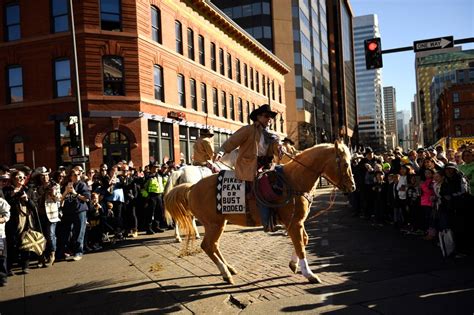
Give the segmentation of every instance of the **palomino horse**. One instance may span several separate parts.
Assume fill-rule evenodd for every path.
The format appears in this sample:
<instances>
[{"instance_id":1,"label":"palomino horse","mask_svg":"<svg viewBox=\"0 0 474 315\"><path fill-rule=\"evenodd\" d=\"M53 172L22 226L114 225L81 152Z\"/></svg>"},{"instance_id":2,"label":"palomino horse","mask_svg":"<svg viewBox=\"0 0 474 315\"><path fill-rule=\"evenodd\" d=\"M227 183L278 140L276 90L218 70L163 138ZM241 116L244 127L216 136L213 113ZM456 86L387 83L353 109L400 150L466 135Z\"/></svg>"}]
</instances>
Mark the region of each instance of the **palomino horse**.
<instances>
[{"instance_id":1,"label":"palomino horse","mask_svg":"<svg viewBox=\"0 0 474 315\"><path fill-rule=\"evenodd\" d=\"M305 247L308 243L309 239L304 227L304 222L308 215L311 201L307 194L311 191L317 179L322 175L341 190L351 192L355 190L355 185L350 166L350 154L347 146L339 142L333 144L321 144L307 149L299 154L292 160L282 166L285 178L292 191L292 196L289 203L276 209L279 219L286 227L295 249L290 262L290 267L295 273L299 263L302 275L312 282L320 282L319 278L309 268L306 257ZM234 214L219 214L216 209L216 192L217 174L205 178L194 185L186 184L176 186L165 197L166 210L188 233L188 238L192 232L191 218L193 214L204 226L205 234L201 247L217 266L226 282L234 284L232 275L236 275L236 270L224 258L219 249L219 240L224 230L227 221L237 225L246 226L249 221L246 215ZM256 225L260 225L259 211L256 206L255 200L249 200L250 214Z\"/></svg>"},{"instance_id":2,"label":"palomino horse","mask_svg":"<svg viewBox=\"0 0 474 315\"><path fill-rule=\"evenodd\" d=\"M205 177L212 175L212 173L210 169L206 167L189 165L172 172L168 179L167 183L164 190L164 195L166 195L171 189L177 185L186 183L193 184L197 183L200 180ZM221 170L228 170L235 165L235 163L238 153L238 149L237 149L226 155L220 161L215 163ZM178 243L182 242L179 230L179 223L175 221L175 238ZM196 221L194 216L192 220L192 225L194 233L196 239L200 239L200 235L196 225Z\"/></svg>"}]
</instances>

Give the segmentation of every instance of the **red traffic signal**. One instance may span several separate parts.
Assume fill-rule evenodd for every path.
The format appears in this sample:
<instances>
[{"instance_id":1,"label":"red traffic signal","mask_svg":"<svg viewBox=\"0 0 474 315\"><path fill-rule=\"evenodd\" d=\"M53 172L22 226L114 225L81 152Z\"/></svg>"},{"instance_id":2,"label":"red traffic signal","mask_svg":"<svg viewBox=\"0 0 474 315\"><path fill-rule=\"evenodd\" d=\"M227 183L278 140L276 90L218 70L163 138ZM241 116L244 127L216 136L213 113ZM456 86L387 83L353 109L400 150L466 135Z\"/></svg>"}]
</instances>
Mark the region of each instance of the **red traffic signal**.
<instances>
[{"instance_id":1,"label":"red traffic signal","mask_svg":"<svg viewBox=\"0 0 474 315\"><path fill-rule=\"evenodd\" d=\"M374 41L370 42L369 42L367 46L368 50L371 51L376 51L378 47L378 43Z\"/></svg>"},{"instance_id":2,"label":"red traffic signal","mask_svg":"<svg viewBox=\"0 0 474 315\"><path fill-rule=\"evenodd\" d=\"M365 56L366 62L366 69L368 70L382 68L383 66L382 57L381 42L380 38L371 38L373 39L368 39L364 41Z\"/></svg>"}]
</instances>

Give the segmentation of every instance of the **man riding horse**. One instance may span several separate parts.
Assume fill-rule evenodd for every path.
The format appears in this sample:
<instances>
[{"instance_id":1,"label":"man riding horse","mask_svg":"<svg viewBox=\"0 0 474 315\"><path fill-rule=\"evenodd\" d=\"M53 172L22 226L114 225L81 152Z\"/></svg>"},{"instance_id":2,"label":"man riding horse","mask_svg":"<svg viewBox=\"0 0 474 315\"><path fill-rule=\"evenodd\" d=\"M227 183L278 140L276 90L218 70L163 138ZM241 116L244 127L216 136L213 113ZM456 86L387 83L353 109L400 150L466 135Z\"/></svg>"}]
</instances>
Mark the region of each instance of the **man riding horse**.
<instances>
[{"instance_id":1,"label":"man riding horse","mask_svg":"<svg viewBox=\"0 0 474 315\"><path fill-rule=\"evenodd\" d=\"M271 110L270 105L264 104L251 112L249 116L253 124L242 127L232 135L223 143L216 156L215 161L219 161L225 153L229 153L238 147L239 151L235 167L235 175L237 179L250 183L246 186L251 187L250 184L254 181L258 170L266 170L270 168L273 160L275 146L279 146L279 140L278 136L269 132L268 128L273 118L278 114ZM270 231L270 209L260 204L258 206L260 211L262 223L265 231Z\"/></svg>"},{"instance_id":2,"label":"man riding horse","mask_svg":"<svg viewBox=\"0 0 474 315\"><path fill-rule=\"evenodd\" d=\"M213 147L212 138L214 134L211 130L207 129L200 130L200 136L194 145L193 149L194 153L193 158L193 165L198 166L207 166L214 157L214 151Z\"/></svg>"}]
</instances>

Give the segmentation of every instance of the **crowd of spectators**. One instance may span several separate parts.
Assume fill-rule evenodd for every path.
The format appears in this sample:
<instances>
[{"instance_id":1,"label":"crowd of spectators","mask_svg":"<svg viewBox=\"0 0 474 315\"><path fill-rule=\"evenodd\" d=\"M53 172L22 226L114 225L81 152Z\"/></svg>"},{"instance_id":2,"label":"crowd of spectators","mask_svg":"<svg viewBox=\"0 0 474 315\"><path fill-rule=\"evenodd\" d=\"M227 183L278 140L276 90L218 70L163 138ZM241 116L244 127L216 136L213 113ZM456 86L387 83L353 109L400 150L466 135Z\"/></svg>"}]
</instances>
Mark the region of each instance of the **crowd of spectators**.
<instances>
[{"instance_id":1,"label":"crowd of spectators","mask_svg":"<svg viewBox=\"0 0 474 315\"><path fill-rule=\"evenodd\" d=\"M11 168L7 166L0 166L0 286L4 286L15 269L22 273L29 273L30 260L37 260L37 267L49 267L59 260L70 259L74 261L81 260L86 252L100 250L104 247L129 237L136 238L139 230L149 234L161 233L166 229L171 229L164 220L164 209L162 197L170 172L184 165L177 165L172 161L162 164L152 163L144 168L135 168L132 162L123 161L110 167L103 163L98 170L90 169L85 172L81 166L61 167L53 171L44 166L32 170L26 166ZM46 240L46 246L41 255L35 255L32 251L23 249L24 234L31 229L41 232Z\"/></svg>"},{"instance_id":2,"label":"crowd of spectators","mask_svg":"<svg viewBox=\"0 0 474 315\"><path fill-rule=\"evenodd\" d=\"M470 228L474 220L474 157L473 148L464 145L456 151L450 149L445 152L441 146L437 147L421 148L405 152L399 147L394 150L380 154L375 154L371 148L366 148L352 155L352 169L357 188L350 196L350 202L355 215L372 221L374 225L381 225L391 224L403 233L415 235L439 245L439 232L452 232L456 249L452 255L456 257L462 257L472 252L474 243L474 234Z\"/></svg>"}]
</instances>

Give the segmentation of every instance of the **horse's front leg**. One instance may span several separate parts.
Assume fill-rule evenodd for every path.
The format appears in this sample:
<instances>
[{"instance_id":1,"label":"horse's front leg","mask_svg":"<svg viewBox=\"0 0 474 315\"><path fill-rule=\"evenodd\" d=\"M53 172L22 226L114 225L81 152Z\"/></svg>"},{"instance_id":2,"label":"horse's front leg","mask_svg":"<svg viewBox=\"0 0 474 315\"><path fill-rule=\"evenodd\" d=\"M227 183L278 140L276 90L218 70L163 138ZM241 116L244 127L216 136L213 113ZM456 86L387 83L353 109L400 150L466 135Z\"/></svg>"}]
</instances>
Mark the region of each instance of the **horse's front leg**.
<instances>
[{"instance_id":1,"label":"horse's front leg","mask_svg":"<svg viewBox=\"0 0 474 315\"><path fill-rule=\"evenodd\" d=\"M306 199L302 200L298 197L295 201L295 211L292 219L290 224L288 228L288 233L293 243L295 250L294 254L290 262L290 268L295 272L298 261L303 276L313 283L321 283L319 277L314 274L309 267L307 260L305 251L305 247L308 243L308 237L303 224L309 212L308 207L308 203ZM296 267L293 270L292 266Z\"/></svg>"},{"instance_id":2,"label":"horse's front leg","mask_svg":"<svg viewBox=\"0 0 474 315\"><path fill-rule=\"evenodd\" d=\"M298 270L298 266L299 260L298 255L297 255L295 250L294 250L290 259L289 266L292 271L296 274ZM303 225L303 242L305 248L309 242L309 237Z\"/></svg>"}]
</instances>

